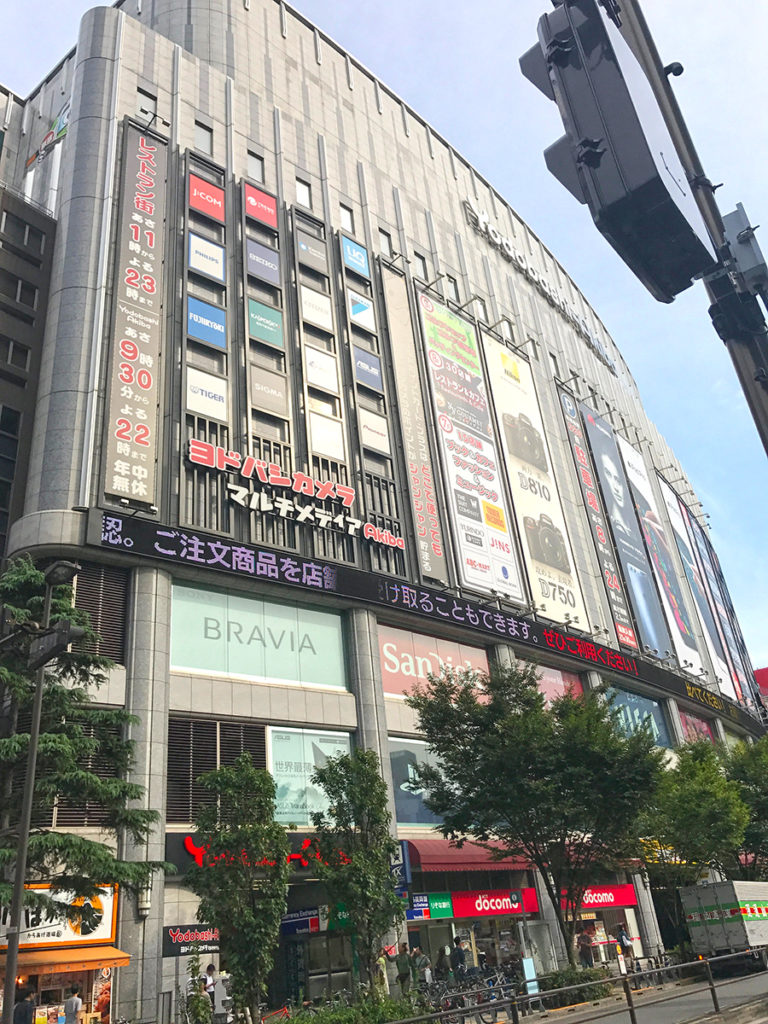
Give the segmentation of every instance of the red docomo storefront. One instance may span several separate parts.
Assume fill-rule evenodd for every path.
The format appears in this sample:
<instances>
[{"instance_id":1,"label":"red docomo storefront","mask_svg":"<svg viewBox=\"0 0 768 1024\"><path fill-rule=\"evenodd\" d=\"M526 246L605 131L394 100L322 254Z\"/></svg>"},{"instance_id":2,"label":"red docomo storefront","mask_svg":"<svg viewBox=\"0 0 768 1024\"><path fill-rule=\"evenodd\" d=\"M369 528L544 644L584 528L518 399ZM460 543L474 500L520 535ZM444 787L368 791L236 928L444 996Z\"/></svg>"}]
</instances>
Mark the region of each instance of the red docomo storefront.
<instances>
[{"instance_id":1,"label":"red docomo storefront","mask_svg":"<svg viewBox=\"0 0 768 1024\"><path fill-rule=\"evenodd\" d=\"M637 918L638 901L635 886L629 882L609 885L590 887L585 891L578 919L584 923L592 933L593 942L596 946L595 959L604 962L615 957L615 934L620 924L624 923L633 944L635 955L640 956L646 955L646 951L642 948Z\"/></svg>"}]
</instances>

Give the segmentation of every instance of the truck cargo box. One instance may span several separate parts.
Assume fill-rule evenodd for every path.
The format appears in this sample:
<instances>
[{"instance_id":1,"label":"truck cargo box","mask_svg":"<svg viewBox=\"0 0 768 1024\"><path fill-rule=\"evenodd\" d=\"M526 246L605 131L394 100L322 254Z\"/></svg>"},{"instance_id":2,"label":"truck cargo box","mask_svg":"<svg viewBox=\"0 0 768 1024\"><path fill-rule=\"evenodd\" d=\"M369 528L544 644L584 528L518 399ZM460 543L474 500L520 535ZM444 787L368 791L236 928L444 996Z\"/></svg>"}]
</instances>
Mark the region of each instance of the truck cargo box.
<instances>
[{"instance_id":1,"label":"truck cargo box","mask_svg":"<svg viewBox=\"0 0 768 1024\"><path fill-rule=\"evenodd\" d=\"M768 882L737 882L726 881L683 887L679 890L693 949L697 954L712 955L768 945Z\"/></svg>"}]
</instances>

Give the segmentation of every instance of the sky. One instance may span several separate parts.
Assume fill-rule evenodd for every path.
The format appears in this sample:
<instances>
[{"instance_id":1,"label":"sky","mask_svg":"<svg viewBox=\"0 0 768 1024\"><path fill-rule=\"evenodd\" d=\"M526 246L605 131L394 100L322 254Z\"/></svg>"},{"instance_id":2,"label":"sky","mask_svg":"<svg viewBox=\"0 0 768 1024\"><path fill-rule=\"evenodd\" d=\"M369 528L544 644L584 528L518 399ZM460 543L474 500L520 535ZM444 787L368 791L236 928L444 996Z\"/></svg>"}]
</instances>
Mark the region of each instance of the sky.
<instances>
[{"instance_id":1,"label":"sky","mask_svg":"<svg viewBox=\"0 0 768 1024\"><path fill-rule=\"evenodd\" d=\"M448 0L333 0L296 0L292 5L367 66L483 174L544 242L576 282L620 348L636 380L646 411L675 451L702 502L755 668L768 665L768 530L768 460L751 419L728 354L711 327L704 288L698 283L669 305L656 302L594 228L590 215L546 170L542 151L563 133L557 109L521 75L517 58L535 42L538 18L553 8L547 0L483 0L475 5ZM765 73L764 42L768 35L768 5L750 0L643 0L642 6L664 64L679 60L686 72L672 82L705 171L719 187L715 196L724 213L743 203L753 225L766 224L757 237L768 255L768 194L764 185L768 158L768 77ZM76 42L79 17L95 3L85 0L30 0L5 7L0 45L0 82L25 96Z\"/></svg>"}]
</instances>

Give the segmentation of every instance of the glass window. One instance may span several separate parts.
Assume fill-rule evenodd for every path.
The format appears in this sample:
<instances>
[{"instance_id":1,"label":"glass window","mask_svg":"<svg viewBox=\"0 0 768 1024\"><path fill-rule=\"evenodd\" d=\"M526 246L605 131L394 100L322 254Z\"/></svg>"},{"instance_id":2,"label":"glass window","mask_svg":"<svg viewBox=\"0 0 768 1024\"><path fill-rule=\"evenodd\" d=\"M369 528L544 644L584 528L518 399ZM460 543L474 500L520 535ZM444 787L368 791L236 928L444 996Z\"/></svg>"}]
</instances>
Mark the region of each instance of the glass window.
<instances>
[{"instance_id":1,"label":"glass window","mask_svg":"<svg viewBox=\"0 0 768 1024\"><path fill-rule=\"evenodd\" d=\"M342 229L354 234L354 217L352 209L340 203L340 221Z\"/></svg>"},{"instance_id":2,"label":"glass window","mask_svg":"<svg viewBox=\"0 0 768 1024\"><path fill-rule=\"evenodd\" d=\"M195 124L194 143L195 149L204 154L208 155L212 155L213 151L213 129L205 125L200 122L196 121Z\"/></svg>"},{"instance_id":3,"label":"glass window","mask_svg":"<svg viewBox=\"0 0 768 1024\"><path fill-rule=\"evenodd\" d=\"M550 351L549 354L550 362L553 375L556 379L561 379L560 374L558 362L556 355Z\"/></svg>"},{"instance_id":4,"label":"glass window","mask_svg":"<svg viewBox=\"0 0 768 1024\"><path fill-rule=\"evenodd\" d=\"M490 321L489 320L486 303L484 299L478 297L476 300L477 306L478 318L486 323Z\"/></svg>"},{"instance_id":5,"label":"glass window","mask_svg":"<svg viewBox=\"0 0 768 1024\"><path fill-rule=\"evenodd\" d=\"M420 825L431 826L440 823L441 819L426 807L424 802L425 790L411 788L415 784L417 764L434 764L435 760L426 743L422 741L389 736L389 745L397 824L402 825Z\"/></svg>"},{"instance_id":6,"label":"glass window","mask_svg":"<svg viewBox=\"0 0 768 1024\"><path fill-rule=\"evenodd\" d=\"M379 250L381 254L387 257L391 257L393 253L392 242L392 238L390 233L380 228L379 231Z\"/></svg>"},{"instance_id":7,"label":"glass window","mask_svg":"<svg viewBox=\"0 0 768 1024\"><path fill-rule=\"evenodd\" d=\"M425 281L429 280L428 279L427 262L425 257L421 254L415 251L413 255L414 275L415 276Z\"/></svg>"},{"instance_id":8,"label":"glass window","mask_svg":"<svg viewBox=\"0 0 768 1024\"><path fill-rule=\"evenodd\" d=\"M18 343L13 343L11 346L9 356L7 361L12 365L18 368L27 370L29 363L30 350L24 346Z\"/></svg>"},{"instance_id":9,"label":"glass window","mask_svg":"<svg viewBox=\"0 0 768 1024\"><path fill-rule=\"evenodd\" d=\"M0 409L0 430L13 436L19 437L20 413L13 409L7 406L2 406Z\"/></svg>"},{"instance_id":10,"label":"glass window","mask_svg":"<svg viewBox=\"0 0 768 1024\"><path fill-rule=\"evenodd\" d=\"M153 120L157 113L157 97L138 87L137 92L137 113L142 120Z\"/></svg>"},{"instance_id":11,"label":"glass window","mask_svg":"<svg viewBox=\"0 0 768 1024\"><path fill-rule=\"evenodd\" d=\"M23 304L32 308L37 308L38 289L33 285L25 281L21 280L19 282L18 301Z\"/></svg>"},{"instance_id":12,"label":"glass window","mask_svg":"<svg viewBox=\"0 0 768 1024\"><path fill-rule=\"evenodd\" d=\"M312 208L312 200L311 185L302 179L296 178L296 200L298 204L310 209Z\"/></svg>"},{"instance_id":13,"label":"glass window","mask_svg":"<svg viewBox=\"0 0 768 1024\"><path fill-rule=\"evenodd\" d=\"M262 184L265 180L264 173L264 161L263 157L249 150L247 156L247 173L250 178Z\"/></svg>"},{"instance_id":14,"label":"glass window","mask_svg":"<svg viewBox=\"0 0 768 1024\"><path fill-rule=\"evenodd\" d=\"M446 280L446 294L448 299L458 304L460 300L458 284L456 279L450 275L447 275Z\"/></svg>"}]
</instances>

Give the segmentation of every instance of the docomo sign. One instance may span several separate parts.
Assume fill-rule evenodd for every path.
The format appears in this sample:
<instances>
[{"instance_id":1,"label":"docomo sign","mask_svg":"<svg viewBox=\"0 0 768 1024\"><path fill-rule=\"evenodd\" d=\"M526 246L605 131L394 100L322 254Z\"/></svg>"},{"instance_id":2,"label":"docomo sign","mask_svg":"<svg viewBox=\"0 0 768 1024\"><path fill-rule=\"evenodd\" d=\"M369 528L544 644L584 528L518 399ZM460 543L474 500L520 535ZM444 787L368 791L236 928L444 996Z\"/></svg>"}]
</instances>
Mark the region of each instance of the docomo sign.
<instances>
[{"instance_id":1,"label":"docomo sign","mask_svg":"<svg viewBox=\"0 0 768 1024\"><path fill-rule=\"evenodd\" d=\"M637 906L637 897L634 885L629 882L611 886L592 887L585 890L581 903L581 909L592 909L602 907L628 907ZM560 901L565 910L565 897Z\"/></svg>"},{"instance_id":2,"label":"docomo sign","mask_svg":"<svg viewBox=\"0 0 768 1024\"><path fill-rule=\"evenodd\" d=\"M484 916L515 915L523 913L537 913L539 908L536 890L531 887L516 891L522 893L522 903L512 901L512 889L451 892L454 918L467 918Z\"/></svg>"},{"instance_id":3,"label":"docomo sign","mask_svg":"<svg viewBox=\"0 0 768 1024\"><path fill-rule=\"evenodd\" d=\"M225 195L224 190L190 173L189 182L189 207L202 213L221 223L225 223Z\"/></svg>"}]
</instances>

